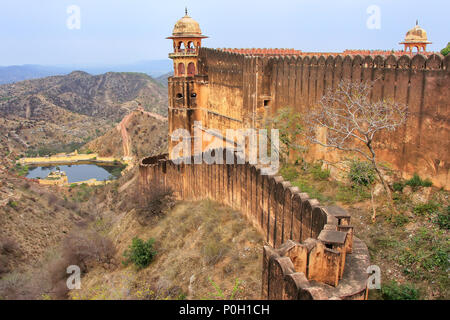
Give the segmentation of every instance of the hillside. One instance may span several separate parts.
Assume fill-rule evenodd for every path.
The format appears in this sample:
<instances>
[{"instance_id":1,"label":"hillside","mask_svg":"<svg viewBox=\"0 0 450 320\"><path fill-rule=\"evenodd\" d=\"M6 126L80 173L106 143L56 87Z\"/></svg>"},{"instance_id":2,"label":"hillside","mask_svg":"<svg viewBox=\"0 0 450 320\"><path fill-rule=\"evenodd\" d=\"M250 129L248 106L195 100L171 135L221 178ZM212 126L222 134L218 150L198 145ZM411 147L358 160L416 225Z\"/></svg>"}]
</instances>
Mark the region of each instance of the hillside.
<instances>
[{"instance_id":1,"label":"hillside","mask_svg":"<svg viewBox=\"0 0 450 320\"><path fill-rule=\"evenodd\" d=\"M114 128L110 130L104 135L90 142L84 146L82 150L89 150L97 153L102 156L127 157L134 157L138 159L148 155L154 155L167 153L168 141L168 123L166 118L143 110L135 110L128 115Z\"/></svg>"},{"instance_id":2,"label":"hillside","mask_svg":"<svg viewBox=\"0 0 450 320\"><path fill-rule=\"evenodd\" d=\"M168 85L168 78L173 76L173 72L169 72L171 73L167 73L156 78L155 80L159 82L165 86L166 88Z\"/></svg>"},{"instance_id":3,"label":"hillside","mask_svg":"<svg viewBox=\"0 0 450 320\"><path fill-rule=\"evenodd\" d=\"M255 229L245 222L240 213L211 201L191 202L179 202L159 216L153 216L139 212L138 204L137 177L117 187L118 192L104 198L97 198L99 210L111 213L103 215L100 229L113 243L116 250L115 261L124 261L124 253L136 237L144 240L155 239L156 257L149 267L139 271L132 265L126 266L122 264L105 268L101 263L93 267L83 276L83 289L69 293L69 299L107 300L112 299L154 300L169 299L215 299L217 293L214 284L220 288L226 297L230 297L237 280L239 284L235 299L258 299L261 291L261 267L263 238Z\"/></svg>"},{"instance_id":4,"label":"hillside","mask_svg":"<svg viewBox=\"0 0 450 320\"><path fill-rule=\"evenodd\" d=\"M52 287L50 261L55 258L56 249L73 229L83 225L93 219L89 210L83 210L79 203L70 200L63 196L65 190L45 187L34 182L13 176L0 169L0 299L38 299L42 298L41 292L51 291Z\"/></svg>"},{"instance_id":5,"label":"hillside","mask_svg":"<svg viewBox=\"0 0 450 320\"><path fill-rule=\"evenodd\" d=\"M146 110L163 116L167 115L167 88L145 74L131 73L109 73L97 76L93 76L83 72L74 72L65 76L55 76L41 79L31 80L0 86L0 155L5 163L4 155L12 159L25 152L32 154L54 152L78 148L87 142L106 133L118 122L131 111L137 108L139 104Z\"/></svg>"},{"instance_id":6,"label":"hillside","mask_svg":"<svg viewBox=\"0 0 450 320\"><path fill-rule=\"evenodd\" d=\"M0 171L0 231L0 299L193 299L214 298L216 284L228 298L234 292L237 299L255 299L259 298L261 278L262 238L256 230L244 222L244 218L238 212L209 201L195 202L174 202L160 196L157 188L144 202L155 198L162 203L162 211L150 213L142 203L138 190L137 170L132 170L113 184L98 187L76 186L66 189L48 188L10 175ZM158 253L154 262L146 269L139 271L133 265L123 266L124 253L135 236L144 239L154 238ZM68 265L79 265L83 274L82 289L69 293L66 286ZM233 291L238 280L238 290Z\"/></svg>"},{"instance_id":7,"label":"hillside","mask_svg":"<svg viewBox=\"0 0 450 320\"><path fill-rule=\"evenodd\" d=\"M157 82L147 75L138 73L108 73L96 76L81 71L77 71L65 76L57 76L33 80L29 80L17 83L0 86L0 115L7 116L13 113L23 118L30 119L39 119L45 116L38 111L39 102L47 104L53 104L71 112L99 118L107 118L113 120L118 120L122 118L133 108L135 101L139 101L145 109L165 115L167 111L167 91Z\"/></svg>"}]
</instances>

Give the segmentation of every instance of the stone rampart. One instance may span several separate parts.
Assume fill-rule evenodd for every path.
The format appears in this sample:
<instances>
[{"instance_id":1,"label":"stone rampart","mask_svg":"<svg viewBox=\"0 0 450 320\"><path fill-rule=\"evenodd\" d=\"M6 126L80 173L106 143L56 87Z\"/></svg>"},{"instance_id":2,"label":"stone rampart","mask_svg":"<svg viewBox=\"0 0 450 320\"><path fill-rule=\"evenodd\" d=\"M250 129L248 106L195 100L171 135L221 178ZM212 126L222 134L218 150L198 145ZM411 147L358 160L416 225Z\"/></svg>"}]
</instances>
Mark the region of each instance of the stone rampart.
<instances>
[{"instance_id":1,"label":"stone rampart","mask_svg":"<svg viewBox=\"0 0 450 320\"><path fill-rule=\"evenodd\" d=\"M261 175L261 167L252 165L236 158L234 153L228 150L214 150L212 155L235 160L233 164L194 164L194 158L184 159L183 163L176 164L165 155L143 159L139 167L139 183L141 191L145 193L157 184L171 188L179 200L196 200L211 199L241 212L247 219L264 237L268 245L264 247L262 298L269 299L366 299L367 268L369 264L368 248L359 240L353 237L353 228L350 223L350 215L340 207L325 207L279 176Z\"/></svg>"},{"instance_id":2,"label":"stone rampart","mask_svg":"<svg viewBox=\"0 0 450 320\"><path fill-rule=\"evenodd\" d=\"M450 136L450 55L444 58L441 54L421 55L381 55L297 54L289 55L290 50L281 51L284 55L272 56L255 56L246 54L244 49L230 52L221 50L202 48L199 56L199 69L201 74L207 75L210 89L208 101L203 108L215 113L204 120L203 126L220 130L237 127L258 127L259 121L265 116L272 114L282 107L290 106L302 114L306 114L312 109L327 90L334 90L339 82L344 79L354 82L377 79L370 97L374 101L389 99L408 105L410 114L406 124L394 132L383 132L374 146L381 160L392 164L393 168L403 172L406 179L416 172L423 177L430 178L437 187L449 188L450 156L450 139L442 139ZM339 157L334 152L324 152L318 149L313 152L313 160L338 161ZM251 52L264 52L253 48Z\"/></svg>"}]
</instances>

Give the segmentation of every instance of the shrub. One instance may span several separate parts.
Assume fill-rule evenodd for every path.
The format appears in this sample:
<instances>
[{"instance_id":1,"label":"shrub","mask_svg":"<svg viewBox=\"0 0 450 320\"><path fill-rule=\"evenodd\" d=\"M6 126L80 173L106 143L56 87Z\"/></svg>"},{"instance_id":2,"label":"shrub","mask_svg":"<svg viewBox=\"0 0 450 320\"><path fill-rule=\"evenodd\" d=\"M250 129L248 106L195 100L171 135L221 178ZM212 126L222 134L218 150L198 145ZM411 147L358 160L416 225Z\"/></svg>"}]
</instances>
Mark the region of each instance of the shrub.
<instances>
[{"instance_id":1,"label":"shrub","mask_svg":"<svg viewBox=\"0 0 450 320\"><path fill-rule=\"evenodd\" d=\"M371 185L375 181L376 177L376 173L371 163L357 160L352 160L350 164L350 171L348 177L353 187L362 187L360 186L366 187Z\"/></svg>"},{"instance_id":2,"label":"shrub","mask_svg":"<svg viewBox=\"0 0 450 320\"><path fill-rule=\"evenodd\" d=\"M108 263L114 256L115 252L115 248L112 241L92 231L87 231L81 232L71 232L63 242L63 257L69 264L67 265L78 265L83 271L87 271L89 266L94 263Z\"/></svg>"},{"instance_id":3,"label":"shrub","mask_svg":"<svg viewBox=\"0 0 450 320\"><path fill-rule=\"evenodd\" d=\"M12 239L8 238L0 238L0 254L7 255L15 254L15 253L19 252L20 248L16 241Z\"/></svg>"},{"instance_id":4,"label":"shrub","mask_svg":"<svg viewBox=\"0 0 450 320\"><path fill-rule=\"evenodd\" d=\"M92 267L97 264L110 263L114 257L116 250L111 240L104 237L93 231L87 231L75 230L68 235L62 242L61 257L50 265L48 270L51 282L52 290L52 296L58 299L63 299L67 297L68 289L66 284L67 276L67 267L73 265L78 266L83 273L87 272Z\"/></svg>"},{"instance_id":5,"label":"shrub","mask_svg":"<svg viewBox=\"0 0 450 320\"><path fill-rule=\"evenodd\" d=\"M150 239L146 242L138 238L134 238L131 245L129 247L124 253L123 256L127 259L122 263L126 266L130 264L130 263L134 263L136 267L140 270L146 268L153 260L157 253L153 246L155 241L154 239Z\"/></svg>"},{"instance_id":6,"label":"shrub","mask_svg":"<svg viewBox=\"0 0 450 320\"><path fill-rule=\"evenodd\" d=\"M422 180L418 174L414 174L413 178L410 179L405 182L405 185L411 186L413 189L417 189L419 187L430 187L432 186L432 182L428 179L424 180Z\"/></svg>"},{"instance_id":7,"label":"shrub","mask_svg":"<svg viewBox=\"0 0 450 320\"><path fill-rule=\"evenodd\" d=\"M400 285L393 279L389 284L383 285L381 290L383 299L386 300L419 300L419 292L413 285L407 284Z\"/></svg>"},{"instance_id":8,"label":"shrub","mask_svg":"<svg viewBox=\"0 0 450 320\"><path fill-rule=\"evenodd\" d=\"M435 212L440 208L440 204L436 203L431 201L425 204L418 205L415 207L414 208L414 213L418 214L419 215L423 215L427 214L429 215Z\"/></svg>"},{"instance_id":9,"label":"shrub","mask_svg":"<svg viewBox=\"0 0 450 320\"><path fill-rule=\"evenodd\" d=\"M400 214L393 216L391 221L396 227L400 227L404 225L409 222L409 218L407 216Z\"/></svg>"},{"instance_id":10,"label":"shrub","mask_svg":"<svg viewBox=\"0 0 450 320\"><path fill-rule=\"evenodd\" d=\"M235 300L237 294L242 291L241 285L241 281L240 280L236 278L234 286L231 293L229 297L226 297L224 292L209 276L208 280L213 287L214 287L215 291L214 293L209 293L209 297L216 300Z\"/></svg>"},{"instance_id":11,"label":"shrub","mask_svg":"<svg viewBox=\"0 0 450 320\"><path fill-rule=\"evenodd\" d=\"M48 205L51 206L55 205L58 200L58 198L55 194L51 193L52 194L49 194L47 201Z\"/></svg>"},{"instance_id":12,"label":"shrub","mask_svg":"<svg viewBox=\"0 0 450 320\"><path fill-rule=\"evenodd\" d=\"M299 175L299 174L296 168L294 167L288 166L290 167L284 167L280 170L280 174L282 175L285 180L292 181L296 179Z\"/></svg>"},{"instance_id":13,"label":"shrub","mask_svg":"<svg viewBox=\"0 0 450 320\"><path fill-rule=\"evenodd\" d=\"M320 164L316 164L312 167L311 172L312 174L315 179L320 180L325 180L329 178L330 176L330 170L322 170L321 166Z\"/></svg>"},{"instance_id":14,"label":"shrub","mask_svg":"<svg viewBox=\"0 0 450 320\"><path fill-rule=\"evenodd\" d=\"M447 206L444 212L438 212L438 213L434 221L438 224L441 229L444 229L449 230L450 228L450 206Z\"/></svg>"},{"instance_id":15,"label":"shrub","mask_svg":"<svg viewBox=\"0 0 450 320\"><path fill-rule=\"evenodd\" d=\"M137 190L132 196L134 200L132 200L136 207L138 216L138 222L142 225L147 225L148 221L153 217L157 217L165 214L168 210L172 208L175 202L174 199L173 191L169 188L164 187L157 183L154 183L152 188L143 194Z\"/></svg>"},{"instance_id":16,"label":"shrub","mask_svg":"<svg viewBox=\"0 0 450 320\"><path fill-rule=\"evenodd\" d=\"M393 190L397 192L402 192L404 187L405 187L405 184L401 182L395 182L393 185Z\"/></svg>"},{"instance_id":17,"label":"shrub","mask_svg":"<svg viewBox=\"0 0 450 320\"><path fill-rule=\"evenodd\" d=\"M8 206L12 207L10 208L16 209L18 207L18 203L16 201L10 200L8 202Z\"/></svg>"}]
</instances>

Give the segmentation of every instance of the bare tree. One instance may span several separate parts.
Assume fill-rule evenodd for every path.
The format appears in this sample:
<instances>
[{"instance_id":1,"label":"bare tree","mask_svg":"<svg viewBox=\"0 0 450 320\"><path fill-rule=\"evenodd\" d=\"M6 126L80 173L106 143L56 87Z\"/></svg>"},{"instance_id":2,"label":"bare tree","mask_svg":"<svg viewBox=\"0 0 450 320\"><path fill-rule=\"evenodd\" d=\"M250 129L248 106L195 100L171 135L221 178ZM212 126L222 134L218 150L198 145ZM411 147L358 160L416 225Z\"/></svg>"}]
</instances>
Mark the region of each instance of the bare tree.
<instances>
[{"instance_id":1,"label":"bare tree","mask_svg":"<svg viewBox=\"0 0 450 320\"><path fill-rule=\"evenodd\" d=\"M393 131L406 122L408 113L407 106L389 100L371 101L370 95L372 91L374 82L353 83L348 81L341 81L334 92L329 90L321 99L318 107L309 114L307 118L308 127L307 136L311 142L327 148L332 148L343 151L356 153L371 162L385 190L392 202L391 190L383 177L377 163L376 153L373 146L377 133L381 131ZM326 129L326 137L323 142L318 136L317 127Z\"/></svg>"}]
</instances>

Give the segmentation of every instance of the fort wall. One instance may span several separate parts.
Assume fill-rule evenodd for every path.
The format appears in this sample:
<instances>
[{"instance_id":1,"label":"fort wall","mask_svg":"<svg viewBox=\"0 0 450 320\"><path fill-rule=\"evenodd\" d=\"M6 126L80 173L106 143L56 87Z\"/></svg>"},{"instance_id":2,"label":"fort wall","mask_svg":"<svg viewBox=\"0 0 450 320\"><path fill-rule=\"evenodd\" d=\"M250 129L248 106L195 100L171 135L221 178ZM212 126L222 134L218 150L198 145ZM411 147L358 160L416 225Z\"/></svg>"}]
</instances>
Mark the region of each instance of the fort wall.
<instances>
[{"instance_id":1,"label":"fort wall","mask_svg":"<svg viewBox=\"0 0 450 320\"><path fill-rule=\"evenodd\" d=\"M361 241L354 237L349 214L343 209L336 207L325 207L279 176L262 175L260 167L238 160L232 152L225 150L212 150L212 155L235 160L233 164L194 164L194 158L184 159L184 163L176 164L165 156L147 158L142 161L139 167L139 183L141 192L145 193L157 184L171 188L179 200L196 200L211 199L241 212L246 218L263 236L268 245L264 247L262 295L263 299L365 299L367 291L367 275L366 270L369 264L369 256L367 248Z\"/></svg>"},{"instance_id":2,"label":"fort wall","mask_svg":"<svg viewBox=\"0 0 450 320\"><path fill-rule=\"evenodd\" d=\"M393 168L402 171L406 179L417 171L421 176L430 178L436 186L449 188L450 154L449 123L450 110L448 106L450 99L450 56L444 57L439 54L409 56L387 55L332 55L254 56L248 54L201 48L199 58L199 71L208 77L209 94L202 119L205 127L219 129L242 127L258 127L265 116L273 114L280 108L290 106L304 115L315 106L326 90L333 90L342 79L357 82L368 80L376 80L371 96L372 101L390 99L408 105L410 113L407 123L394 132L382 133L375 146L380 160L392 164ZM314 160L338 161L342 155L335 152L322 152L314 147L310 156Z\"/></svg>"}]
</instances>

